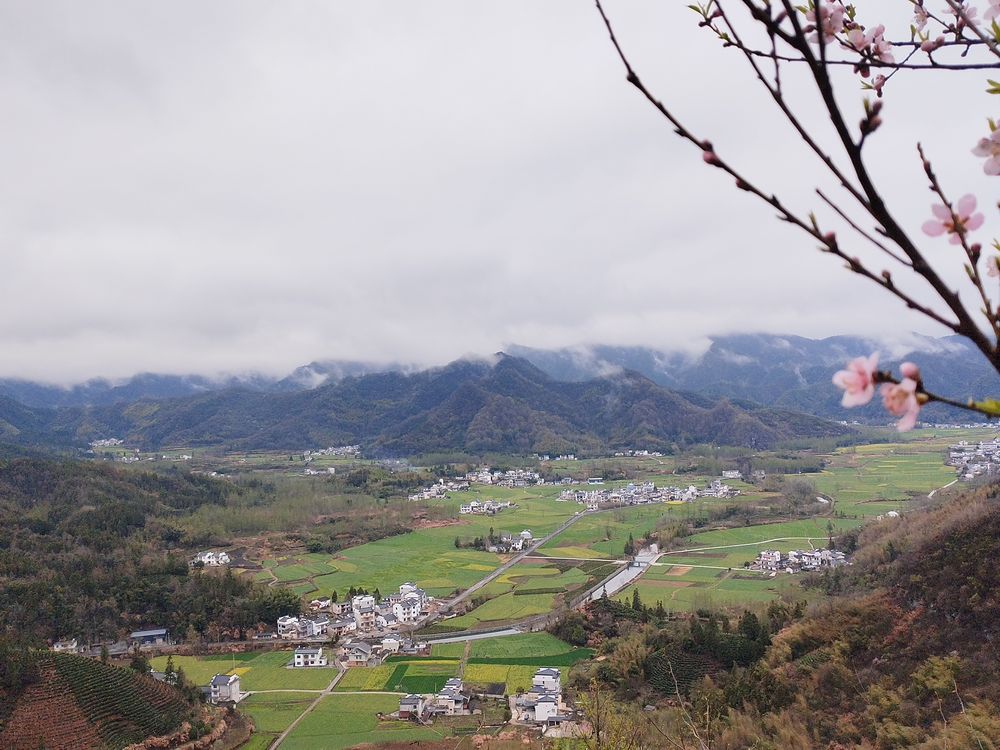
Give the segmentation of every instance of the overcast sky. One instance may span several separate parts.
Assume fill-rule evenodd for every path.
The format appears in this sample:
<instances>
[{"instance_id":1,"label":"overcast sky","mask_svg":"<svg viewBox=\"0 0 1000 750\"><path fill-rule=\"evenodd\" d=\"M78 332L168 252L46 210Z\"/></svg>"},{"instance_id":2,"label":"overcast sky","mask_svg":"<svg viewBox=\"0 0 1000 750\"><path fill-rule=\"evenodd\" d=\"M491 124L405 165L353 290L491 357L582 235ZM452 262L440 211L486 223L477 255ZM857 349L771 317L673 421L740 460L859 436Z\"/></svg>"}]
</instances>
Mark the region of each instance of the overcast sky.
<instances>
[{"instance_id":1,"label":"overcast sky","mask_svg":"<svg viewBox=\"0 0 1000 750\"><path fill-rule=\"evenodd\" d=\"M765 331L820 336L842 333L940 332L856 278L702 163L699 152L674 135L628 85L591 2L219 2L1 1L0 10L1 167L0 374L62 382L139 372L284 372L312 360L327 358L440 363L468 353L491 353L510 343L547 348L600 343L697 348L714 332ZM733 51L721 51L680 2L608 2L623 41L643 77L725 156L805 211L819 207L811 194L815 171ZM990 102L979 74L948 93L961 112L924 93L926 82L895 78L873 160L907 226L916 232L931 202L912 154L915 142L923 138L956 196L969 191L995 199L969 150L984 132ZM938 239L927 250L958 283L962 269L953 248ZM850 81L843 101L857 108L862 92Z\"/></svg>"}]
</instances>

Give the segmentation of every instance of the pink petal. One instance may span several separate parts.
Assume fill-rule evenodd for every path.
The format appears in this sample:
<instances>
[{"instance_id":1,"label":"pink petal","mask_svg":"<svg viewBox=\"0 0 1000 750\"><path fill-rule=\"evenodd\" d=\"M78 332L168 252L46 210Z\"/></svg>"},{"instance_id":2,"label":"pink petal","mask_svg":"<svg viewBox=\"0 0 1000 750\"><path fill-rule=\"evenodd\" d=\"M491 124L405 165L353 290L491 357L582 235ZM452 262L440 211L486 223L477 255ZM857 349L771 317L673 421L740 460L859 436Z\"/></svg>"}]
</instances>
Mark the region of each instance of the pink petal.
<instances>
[{"instance_id":1,"label":"pink petal","mask_svg":"<svg viewBox=\"0 0 1000 750\"><path fill-rule=\"evenodd\" d=\"M988 175L993 176L1000 175L1000 154L987 160L984 164L984 172Z\"/></svg>"},{"instance_id":2,"label":"pink petal","mask_svg":"<svg viewBox=\"0 0 1000 750\"><path fill-rule=\"evenodd\" d=\"M945 229L944 225L940 222L936 221L927 221L922 226L923 232L929 236L936 237L944 233Z\"/></svg>"},{"instance_id":3,"label":"pink petal","mask_svg":"<svg viewBox=\"0 0 1000 750\"><path fill-rule=\"evenodd\" d=\"M977 202L975 196L971 194L968 194L959 199L956 206L956 213L962 217L968 217L975 210Z\"/></svg>"},{"instance_id":4,"label":"pink petal","mask_svg":"<svg viewBox=\"0 0 1000 750\"><path fill-rule=\"evenodd\" d=\"M953 245L957 245L961 244L961 238L958 233L951 233L949 237L949 243Z\"/></svg>"},{"instance_id":5,"label":"pink petal","mask_svg":"<svg viewBox=\"0 0 1000 750\"><path fill-rule=\"evenodd\" d=\"M965 227L967 231L973 231L981 227L984 222L984 215L981 213L977 213L970 216L965 222Z\"/></svg>"},{"instance_id":6,"label":"pink petal","mask_svg":"<svg viewBox=\"0 0 1000 750\"><path fill-rule=\"evenodd\" d=\"M914 402L903 416L897 423L897 430L900 432L905 432L911 430L915 426L919 412L919 405L916 404L914 399Z\"/></svg>"},{"instance_id":7,"label":"pink petal","mask_svg":"<svg viewBox=\"0 0 1000 750\"><path fill-rule=\"evenodd\" d=\"M841 402L843 407L850 408L867 404L872 400L874 394L874 387L870 384L865 390L857 392L845 391Z\"/></svg>"},{"instance_id":8,"label":"pink petal","mask_svg":"<svg viewBox=\"0 0 1000 750\"><path fill-rule=\"evenodd\" d=\"M972 151L973 155L983 157L992 155L993 143L990 138L981 138Z\"/></svg>"},{"instance_id":9,"label":"pink petal","mask_svg":"<svg viewBox=\"0 0 1000 750\"><path fill-rule=\"evenodd\" d=\"M942 204L933 204L931 207L932 214L943 221L949 221L953 218L951 212L948 207Z\"/></svg>"}]
</instances>

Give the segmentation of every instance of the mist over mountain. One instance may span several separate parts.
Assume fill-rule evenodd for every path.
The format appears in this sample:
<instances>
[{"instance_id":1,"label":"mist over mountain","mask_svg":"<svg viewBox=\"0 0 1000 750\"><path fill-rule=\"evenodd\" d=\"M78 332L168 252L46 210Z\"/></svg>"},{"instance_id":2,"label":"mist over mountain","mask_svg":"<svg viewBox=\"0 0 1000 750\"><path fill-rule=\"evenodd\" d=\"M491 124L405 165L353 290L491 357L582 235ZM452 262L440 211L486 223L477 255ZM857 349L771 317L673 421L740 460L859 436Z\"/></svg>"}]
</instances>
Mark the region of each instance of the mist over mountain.
<instances>
[{"instance_id":1,"label":"mist over mountain","mask_svg":"<svg viewBox=\"0 0 1000 750\"><path fill-rule=\"evenodd\" d=\"M359 443L377 455L407 455L432 451L596 452L618 447L664 449L680 444L709 443L766 447L791 438L844 435L847 429L813 417L743 402L717 401L671 391L632 371L576 382L557 381L524 359L501 355L494 361L459 360L446 366L409 374L390 372L345 377L337 382L307 390L285 392L230 388L187 397L99 406L46 409L25 406L8 399L0 400L0 435L10 442L78 446L96 438L121 437L136 447L193 446L222 446L233 449L300 449L307 446Z\"/></svg>"},{"instance_id":2,"label":"mist over mountain","mask_svg":"<svg viewBox=\"0 0 1000 750\"><path fill-rule=\"evenodd\" d=\"M599 346L556 350L542 350L516 346L508 347L511 354L528 360L555 378L576 381L623 368L633 370L662 386L716 398L741 399L840 420L850 418L886 423L887 419L879 402L847 412L840 404L841 393L830 383L833 373L854 357L880 351L880 368L898 370L899 363L910 360L919 365L930 390L960 400L1000 393L1000 376L968 339L956 336L937 338L913 335L900 342L884 342L857 336L837 336L820 340L764 334L739 334L714 337L707 351L697 356L676 352L663 352L648 348ZM934 403L921 414L926 419L977 421L974 414Z\"/></svg>"}]
</instances>

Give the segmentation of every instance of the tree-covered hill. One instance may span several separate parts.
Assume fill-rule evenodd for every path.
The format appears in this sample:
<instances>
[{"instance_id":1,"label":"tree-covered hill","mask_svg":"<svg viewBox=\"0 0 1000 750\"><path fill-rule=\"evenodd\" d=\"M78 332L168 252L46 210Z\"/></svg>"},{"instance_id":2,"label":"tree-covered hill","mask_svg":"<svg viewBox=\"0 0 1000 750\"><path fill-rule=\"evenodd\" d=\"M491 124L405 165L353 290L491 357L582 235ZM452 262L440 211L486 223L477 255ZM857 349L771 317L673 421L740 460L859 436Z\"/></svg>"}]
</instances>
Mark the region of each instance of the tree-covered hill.
<instances>
[{"instance_id":1,"label":"tree-covered hill","mask_svg":"<svg viewBox=\"0 0 1000 750\"><path fill-rule=\"evenodd\" d=\"M447 366L411 374L388 372L345 378L336 383L305 391L277 394L233 388L186 398L50 411L24 408L8 417L7 439L80 445L92 439L116 436L140 447L219 445L234 449L298 449L306 446L360 443L370 451L386 455L404 455L437 451L582 452L624 448L670 449L678 444L709 443L766 447L790 438L845 435L846 428L797 413L768 409L744 402L719 402L670 391L633 372L578 382L558 382L525 360L501 355L495 363L459 360Z\"/></svg>"},{"instance_id":2,"label":"tree-covered hill","mask_svg":"<svg viewBox=\"0 0 1000 750\"><path fill-rule=\"evenodd\" d=\"M211 575L188 567L188 551L179 546L183 536L173 521L206 505L218 505L239 488L204 477L184 474L163 475L80 461L18 457L0 460L0 631L35 646L64 637L76 637L87 643L117 637L147 625L166 627L182 636L193 626L199 633L210 627L240 632L299 608L298 599L288 591L267 589L231 575Z\"/></svg>"}]
</instances>

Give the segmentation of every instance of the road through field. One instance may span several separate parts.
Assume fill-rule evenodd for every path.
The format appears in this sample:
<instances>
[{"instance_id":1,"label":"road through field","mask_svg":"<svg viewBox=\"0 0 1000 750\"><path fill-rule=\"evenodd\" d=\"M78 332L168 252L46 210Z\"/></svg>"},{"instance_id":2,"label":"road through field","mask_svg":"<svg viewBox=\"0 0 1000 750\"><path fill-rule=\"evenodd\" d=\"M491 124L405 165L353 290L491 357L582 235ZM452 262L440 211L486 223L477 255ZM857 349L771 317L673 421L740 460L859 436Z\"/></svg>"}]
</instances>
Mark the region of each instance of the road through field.
<instances>
[{"instance_id":1,"label":"road through field","mask_svg":"<svg viewBox=\"0 0 1000 750\"><path fill-rule=\"evenodd\" d=\"M517 554L478 582L456 596L446 604L440 611L445 612L449 611L457 604L461 602L493 581L549 541L562 533L582 518L590 514L587 512L581 512L568 519L553 531L541 539L533 540L531 546ZM429 619L421 625L427 626L433 620Z\"/></svg>"},{"instance_id":2,"label":"road through field","mask_svg":"<svg viewBox=\"0 0 1000 750\"><path fill-rule=\"evenodd\" d=\"M275 740L269 747L269 750L273 750L279 747L286 738L294 729L307 715L313 711L323 698L332 694L335 687L345 674L347 670L338 667L338 673L326 688L318 693L317 697Z\"/></svg>"}]
</instances>

